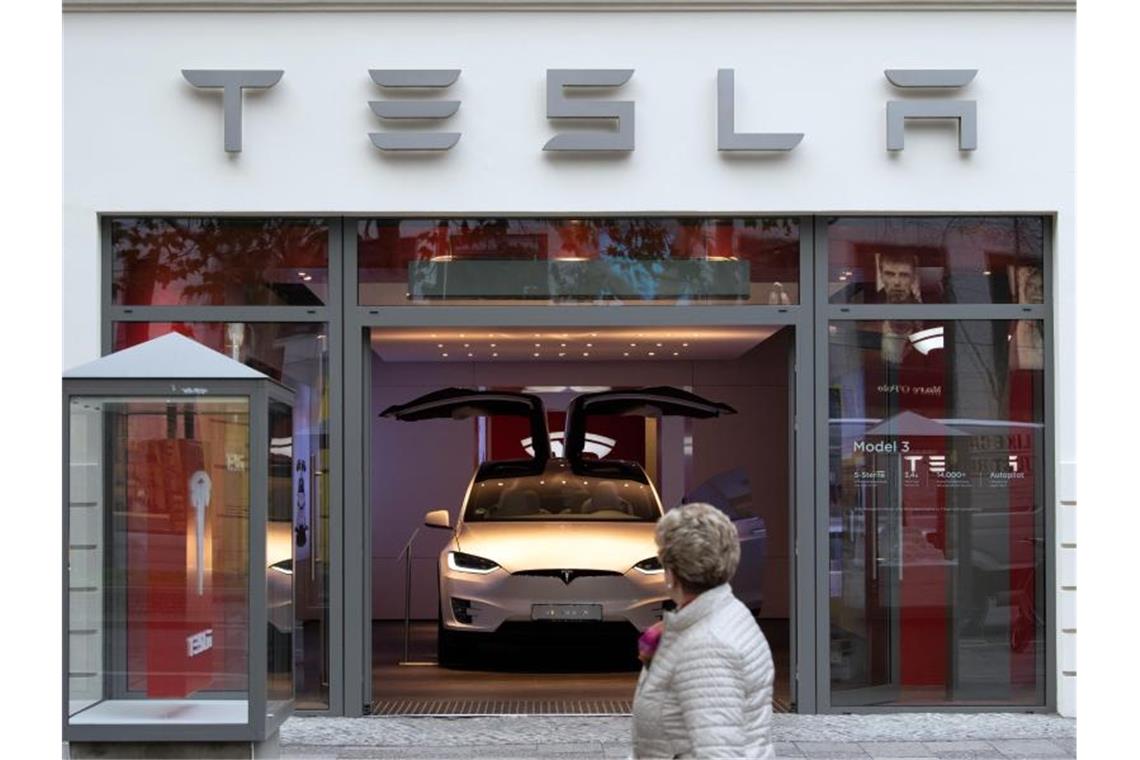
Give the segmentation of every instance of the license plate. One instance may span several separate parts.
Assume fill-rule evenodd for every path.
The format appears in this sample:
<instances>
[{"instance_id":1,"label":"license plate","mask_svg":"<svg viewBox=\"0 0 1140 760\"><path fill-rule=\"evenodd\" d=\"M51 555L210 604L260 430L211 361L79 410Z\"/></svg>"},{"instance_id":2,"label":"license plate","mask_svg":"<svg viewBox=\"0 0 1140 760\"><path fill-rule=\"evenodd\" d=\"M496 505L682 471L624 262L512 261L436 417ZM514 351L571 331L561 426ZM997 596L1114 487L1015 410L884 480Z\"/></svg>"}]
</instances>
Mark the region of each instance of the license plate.
<instances>
[{"instance_id":1,"label":"license plate","mask_svg":"<svg viewBox=\"0 0 1140 760\"><path fill-rule=\"evenodd\" d=\"M532 608L532 620L544 620L564 622L573 621L602 621L602 605L592 604L534 604Z\"/></svg>"}]
</instances>

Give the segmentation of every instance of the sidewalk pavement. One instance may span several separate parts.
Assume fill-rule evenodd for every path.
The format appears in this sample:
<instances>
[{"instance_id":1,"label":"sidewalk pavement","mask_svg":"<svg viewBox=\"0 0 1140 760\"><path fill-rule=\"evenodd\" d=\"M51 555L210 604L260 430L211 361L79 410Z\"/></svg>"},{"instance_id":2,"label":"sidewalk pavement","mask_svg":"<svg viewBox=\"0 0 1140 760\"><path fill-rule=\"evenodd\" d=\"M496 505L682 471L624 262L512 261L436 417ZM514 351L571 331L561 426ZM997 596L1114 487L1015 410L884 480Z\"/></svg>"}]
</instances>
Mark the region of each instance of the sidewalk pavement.
<instances>
[{"instance_id":1,"label":"sidewalk pavement","mask_svg":"<svg viewBox=\"0 0 1140 760\"><path fill-rule=\"evenodd\" d=\"M618 716L492 716L488 717L460 717L290 718L281 729L281 757L286 758L399 758L418 759L530 758L579 760L630 757L630 718ZM773 735L778 758L830 759L907 758L914 760L1039 760L1076 757L1076 721L1055 715L1017 714L916 713L880 715L774 715Z\"/></svg>"}]
</instances>

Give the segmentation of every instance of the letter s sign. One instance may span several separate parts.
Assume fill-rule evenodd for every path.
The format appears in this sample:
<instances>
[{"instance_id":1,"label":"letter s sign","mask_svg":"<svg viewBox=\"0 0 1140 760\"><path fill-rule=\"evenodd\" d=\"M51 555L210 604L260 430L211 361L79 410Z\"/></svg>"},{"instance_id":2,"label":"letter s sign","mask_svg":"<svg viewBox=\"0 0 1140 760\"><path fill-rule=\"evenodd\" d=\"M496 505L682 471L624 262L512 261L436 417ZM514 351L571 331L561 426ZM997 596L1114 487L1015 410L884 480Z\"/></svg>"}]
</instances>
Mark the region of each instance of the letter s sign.
<instances>
[{"instance_id":1,"label":"letter s sign","mask_svg":"<svg viewBox=\"0 0 1140 760\"><path fill-rule=\"evenodd\" d=\"M604 101L567 98L563 90L568 87L619 87L631 79L634 69L547 69L547 119L618 119L618 132L605 132L598 130L558 134L544 145L544 151L634 151L634 103L630 101Z\"/></svg>"}]
</instances>

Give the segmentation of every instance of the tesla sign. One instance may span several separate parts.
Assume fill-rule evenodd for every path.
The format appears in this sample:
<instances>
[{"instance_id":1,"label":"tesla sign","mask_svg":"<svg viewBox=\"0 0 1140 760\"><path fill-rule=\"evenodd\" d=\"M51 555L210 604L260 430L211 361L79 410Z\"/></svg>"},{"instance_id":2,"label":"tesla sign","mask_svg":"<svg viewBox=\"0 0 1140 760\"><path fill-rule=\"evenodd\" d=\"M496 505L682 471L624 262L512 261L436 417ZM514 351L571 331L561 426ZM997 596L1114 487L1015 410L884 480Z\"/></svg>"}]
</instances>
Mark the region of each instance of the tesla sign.
<instances>
[{"instance_id":1,"label":"tesla sign","mask_svg":"<svg viewBox=\"0 0 1140 760\"><path fill-rule=\"evenodd\" d=\"M582 97L579 93L618 89L632 78L634 69L548 69L546 73L546 113L548 120L573 121L596 128L558 133L544 143L543 151L596 154L601 153L621 154L633 152L635 144L635 103L631 100L598 100ZM417 128L374 132L368 136L380 151L450 151L461 138L461 132L418 128L422 125L443 122L459 111L460 100L424 97L447 90L461 76L459 69L376 69L368 73L386 99L369 102L370 109L382 125L415 124ZM917 119L946 119L958 122L958 150L971 151L977 148L977 102L946 95L967 86L978 73L973 69L890 69L883 72L891 85L903 91L919 89L923 95L886 102L886 150L902 151L905 121ZM246 89L266 90L275 86L284 74L284 70L184 69L182 75L195 88L217 90L222 94L224 150L233 154L242 151L242 96ZM737 132L735 121L735 80L733 68L717 70L717 151L735 153L791 152L803 141L804 133Z\"/></svg>"}]
</instances>

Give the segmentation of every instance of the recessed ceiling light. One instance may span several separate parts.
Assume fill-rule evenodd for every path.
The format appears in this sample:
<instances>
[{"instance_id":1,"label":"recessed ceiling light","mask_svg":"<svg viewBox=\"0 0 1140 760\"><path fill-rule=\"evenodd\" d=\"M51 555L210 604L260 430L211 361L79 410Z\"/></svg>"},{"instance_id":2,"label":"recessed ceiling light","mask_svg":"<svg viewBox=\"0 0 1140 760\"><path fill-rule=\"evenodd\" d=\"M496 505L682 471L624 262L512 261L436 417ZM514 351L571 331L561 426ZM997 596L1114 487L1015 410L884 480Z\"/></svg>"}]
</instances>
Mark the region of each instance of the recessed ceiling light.
<instances>
[{"instance_id":1,"label":"recessed ceiling light","mask_svg":"<svg viewBox=\"0 0 1140 760\"><path fill-rule=\"evenodd\" d=\"M498 346L494 343L491 343L490 346L492 348L494 348Z\"/></svg>"},{"instance_id":2,"label":"recessed ceiling light","mask_svg":"<svg viewBox=\"0 0 1140 760\"><path fill-rule=\"evenodd\" d=\"M565 343L561 343L561 347L565 348L567 344Z\"/></svg>"},{"instance_id":3,"label":"recessed ceiling light","mask_svg":"<svg viewBox=\"0 0 1140 760\"><path fill-rule=\"evenodd\" d=\"M690 345L686 342L682 344L683 347L687 347Z\"/></svg>"},{"instance_id":4,"label":"recessed ceiling light","mask_svg":"<svg viewBox=\"0 0 1140 760\"><path fill-rule=\"evenodd\" d=\"M592 348L592 343L588 343L587 342L586 347L591 348Z\"/></svg>"},{"instance_id":5,"label":"recessed ceiling light","mask_svg":"<svg viewBox=\"0 0 1140 760\"><path fill-rule=\"evenodd\" d=\"M583 352L582 355L583 357L587 357L589 356L589 352Z\"/></svg>"},{"instance_id":6,"label":"recessed ceiling light","mask_svg":"<svg viewBox=\"0 0 1140 760\"><path fill-rule=\"evenodd\" d=\"M636 347L637 344L635 343L629 343L630 347Z\"/></svg>"},{"instance_id":7,"label":"recessed ceiling light","mask_svg":"<svg viewBox=\"0 0 1140 760\"><path fill-rule=\"evenodd\" d=\"M437 348L443 348L444 346L444 344L440 343L442 344L438 344Z\"/></svg>"},{"instance_id":8,"label":"recessed ceiling light","mask_svg":"<svg viewBox=\"0 0 1140 760\"><path fill-rule=\"evenodd\" d=\"M492 355L492 357L498 357L498 353L497 352L493 352Z\"/></svg>"},{"instance_id":9,"label":"recessed ceiling light","mask_svg":"<svg viewBox=\"0 0 1140 760\"><path fill-rule=\"evenodd\" d=\"M559 357L563 357L566 355L565 352L559 352L558 355Z\"/></svg>"},{"instance_id":10,"label":"recessed ceiling light","mask_svg":"<svg viewBox=\"0 0 1140 760\"><path fill-rule=\"evenodd\" d=\"M679 353L677 352L673 352L673 356L679 356Z\"/></svg>"},{"instance_id":11,"label":"recessed ceiling light","mask_svg":"<svg viewBox=\"0 0 1140 760\"><path fill-rule=\"evenodd\" d=\"M440 355L445 358L448 357L448 353L445 352Z\"/></svg>"},{"instance_id":12,"label":"recessed ceiling light","mask_svg":"<svg viewBox=\"0 0 1140 760\"><path fill-rule=\"evenodd\" d=\"M538 357L541 355L537 352L536 352L532 354L534 357Z\"/></svg>"},{"instance_id":13,"label":"recessed ceiling light","mask_svg":"<svg viewBox=\"0 0 1140 760\"><path fill-rule=\"evenodd\" d=\"M629 356L629 352L623 352L623 356L627 357Z\"/></svg>"},{"instance_id":14,"label":"recessed ceiling light","mask_svg":"<svg viewBox=\"0 0 1140 760\"><path fill-rule=\"evenodd\" d=\"M464 348L468 348L470 347L468 343L464 343L463 346Z\"/></svg>"},{"instance_id":15,"label":"recessed ceiling light","mask_svg":"<svg viewBox=\"0 0 1140 760\"><path fill-rule=\"evenodd\" d=\"M468 357L473 357L474 355L473 353L469 352L467 354Z\"/></svg>"},{"instance_id":16,"label":"recessed ceiling light","mask_svg":"<svg viewBox=\"0 0 1140 760\"><path fill-rule=\"evenodd\" d=\"M662 347L663 344L661 343L657 343L656 346L658 347Z\"/></svg>"},{"instance_id":17,"label":"recessed ceiling light","mask_svg":"<svg viewBox=\"0 0 1140 760\"><path fill-rule=\"evenodd\" d=\"M591 333L591 337L597 337L597 333Z\"/></svg>"},{"instance_id":18,"label":"recessed ceiling light","mask_svg":"<svg viewBox=\"0 0 1140 760\"><path fill-rule=\"evenodd\" d=\"M650 351L648 354L650 356L655 356L655 352Z\"/></svg>"},{"instance_id":19,"label":"recessed ceiling light","mask_svg":"<svg viewBox=\"0 0 1140 760\"><path fill-rule=\"evenodd\" d=\"M540 347L540 343L535 343L535 347Z\"/></svg>"}]
</instances>

